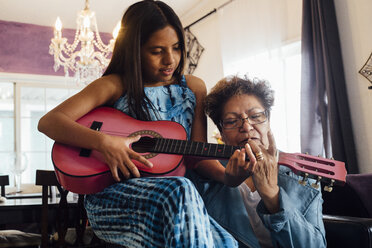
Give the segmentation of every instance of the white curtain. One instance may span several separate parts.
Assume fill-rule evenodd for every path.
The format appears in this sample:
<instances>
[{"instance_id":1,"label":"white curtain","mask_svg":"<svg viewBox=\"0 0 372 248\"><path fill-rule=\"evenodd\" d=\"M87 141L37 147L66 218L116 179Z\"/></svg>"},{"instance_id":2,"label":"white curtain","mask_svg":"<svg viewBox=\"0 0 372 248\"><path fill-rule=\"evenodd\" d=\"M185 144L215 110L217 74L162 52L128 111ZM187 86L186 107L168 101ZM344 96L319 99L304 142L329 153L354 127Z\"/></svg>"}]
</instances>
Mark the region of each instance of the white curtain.
<instances>
[{"instance_id":1,"label":"white curtain","mask_svg":"<svg viewBox=\"0 0 372 248\"><path fill-rule=\"evenodd\" d=\"M268 80L275 92L275 101L271 118L271 126L279 149L290 152L300 152L300 81L301 59L300 53L301 19L302 3L297 0L235 0L218 11L221 45L224 75L246 75L251 78L255 77Z\"/></svg>"}]
</instances>

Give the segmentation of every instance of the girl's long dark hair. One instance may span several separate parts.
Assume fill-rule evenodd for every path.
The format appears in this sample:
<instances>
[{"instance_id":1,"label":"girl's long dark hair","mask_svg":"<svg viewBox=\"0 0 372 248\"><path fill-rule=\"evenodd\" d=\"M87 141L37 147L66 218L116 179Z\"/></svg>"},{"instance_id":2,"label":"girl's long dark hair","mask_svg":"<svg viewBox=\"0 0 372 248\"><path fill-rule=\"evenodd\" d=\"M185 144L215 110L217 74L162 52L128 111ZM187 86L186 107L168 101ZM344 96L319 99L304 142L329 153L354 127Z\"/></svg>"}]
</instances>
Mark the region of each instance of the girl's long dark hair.
<instances>
[{"instance_id":1,"label":"girl's long dark hair","mask_svg":"<svg viewBox=\"0 0 372 248\"><path fill-rule=\"evenodd\" d=\"M144 120L150 120L149 110L147 106L153 106L144 93L144 84L142 75L141 56L141 48L147 41L153 33L169 25L174 28L178 36L181 53L181 58L179 64L174 73L175 79L179 82L182 76L185 60L185 46L184 31L181 23L175 12L166 4L160 1L146 0L131 5L127 10L124 15L121 22L121 28L117 37L114 48L112 58L106 70L103 75L118 74L121 79L127 94L129 107L131 111L135 114L137 119Z\"/></svg>"}]
</instances>

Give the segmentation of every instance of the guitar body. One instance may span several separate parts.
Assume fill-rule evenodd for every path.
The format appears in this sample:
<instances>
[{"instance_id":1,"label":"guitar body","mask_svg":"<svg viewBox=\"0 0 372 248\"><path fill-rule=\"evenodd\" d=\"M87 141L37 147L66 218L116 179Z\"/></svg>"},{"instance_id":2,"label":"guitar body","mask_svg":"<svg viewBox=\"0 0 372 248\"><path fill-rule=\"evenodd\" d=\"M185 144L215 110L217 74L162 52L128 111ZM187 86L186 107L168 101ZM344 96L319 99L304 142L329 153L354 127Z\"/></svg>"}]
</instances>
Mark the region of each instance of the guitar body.
<instances>
[{"instance_id":1,"label":"guitar body","mask_svg":"<svg viewBox=\"0 0 372 248\"><path fill-rule=\"evenodd\" d=\"M91 151L55 142L52 149L52 159L57 177L60 184L66 189L74 193L85 194L97 193L115 182L108 167L105 163L102 156L99 152L92 150ZM116 109L107 107L100 107L88 113L77 121L81 125L91 128L99 123L99 131L111 135L127 137L137 135L160 138L165 138L181 140L186 140L187 136L186 132L182 125L171 121L139 121L127 115ZM153 168L148 168L136 160L132 160L139 170L142 176L183 176L185 172L185 168L182 155L172 154L146 153L139 153L153 163Z\"/></svg>"},{"instance_id":2,"label":"guitar body","mask_svg":"<svg viewBox=\"0 0 372 248\"><path fill-rule=\"evenodd\" d=\"M185 140L187 135L182 125L171 121L139 121L113 108L105 107L100 107L88 113L77 121L79 124L110 135L126 137L131 136L141 135L141 139L131 144L131 148L152 162L154 166L150 169L134 159L133 162L137 167L143 177L150 176L183 176L186 170L182 160L184 156L201 159L229 159L235 150L242 147ZM52 149L52 159L59 183L66 189L75 193L84 194L97 193L115 182L107 165L99 152L66 145L55 142ZM346 179L345 163L334 160L321 158L305 154L296 153L292 154L280 152L278 164L291 168L297 174L304 177L299 183L303 184L308 177L318 180L315 186L321 181L329 184L326 191L331 191L334 184L343 185Z\"/></svg>"}]
</instances>

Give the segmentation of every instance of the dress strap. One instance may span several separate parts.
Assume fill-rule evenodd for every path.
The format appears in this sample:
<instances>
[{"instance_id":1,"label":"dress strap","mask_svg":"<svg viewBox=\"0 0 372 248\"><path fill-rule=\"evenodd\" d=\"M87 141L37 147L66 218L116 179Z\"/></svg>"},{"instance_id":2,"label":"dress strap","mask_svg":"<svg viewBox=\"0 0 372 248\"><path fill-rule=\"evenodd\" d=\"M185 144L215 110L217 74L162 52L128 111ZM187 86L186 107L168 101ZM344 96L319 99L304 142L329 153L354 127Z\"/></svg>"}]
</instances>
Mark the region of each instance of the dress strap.
<instances>
[{"instance_id":1,"label":"dress strap","mask_svg":"<svg viewBox=\"0 0 372 248\"><path fill-rule=\"evenodd\" d=\"M181 79L180 84L182 87L187 87L187 85L185 75L182 75Z\"/></svg>"}]
</instances>

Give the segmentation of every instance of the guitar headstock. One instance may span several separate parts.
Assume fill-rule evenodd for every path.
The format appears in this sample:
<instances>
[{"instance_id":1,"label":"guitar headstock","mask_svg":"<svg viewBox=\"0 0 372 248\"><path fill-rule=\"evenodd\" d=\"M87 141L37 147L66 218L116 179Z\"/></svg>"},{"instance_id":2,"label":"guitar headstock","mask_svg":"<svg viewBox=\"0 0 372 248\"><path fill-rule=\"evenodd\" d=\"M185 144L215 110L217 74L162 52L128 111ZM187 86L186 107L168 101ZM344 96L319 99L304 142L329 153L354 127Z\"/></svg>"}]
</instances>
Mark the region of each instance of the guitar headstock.
<instances>
[{"instance_id":1,"label":"guitar headstock","mask_svg":"<svg viewBox=\"0 0 372 248\"><path fill-rule=\"evenodd\" d=\"M318 157L306 154L296 153L286 153L280 152L279 157L279 163L291 168L296 174L303 176L303 180L300 180L299 183L304 184L307 177L311 178L316 179L316 183L312 184L313 187L317 188L320 181L322 181L328 184L324 189L326 191L331 192L334 184L343 185L346 180L346 174L345 163L340 161Z\"/></svg>"}]
</instances>

